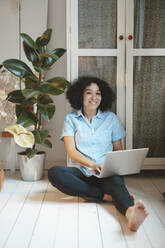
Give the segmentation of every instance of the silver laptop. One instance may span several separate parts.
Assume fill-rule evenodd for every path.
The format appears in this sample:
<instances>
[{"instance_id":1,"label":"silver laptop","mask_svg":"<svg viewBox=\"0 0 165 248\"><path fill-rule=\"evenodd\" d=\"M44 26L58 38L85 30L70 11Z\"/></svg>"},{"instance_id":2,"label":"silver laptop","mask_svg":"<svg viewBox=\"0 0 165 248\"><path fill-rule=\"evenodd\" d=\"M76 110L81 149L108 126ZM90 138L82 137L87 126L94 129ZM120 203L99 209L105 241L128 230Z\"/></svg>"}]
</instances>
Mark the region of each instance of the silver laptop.
<instances>
[{"instance_id":1,"label":"silver laptop","mask_svg":"<svg viewBox=\"0 0 165 248\"><path fill-rule=\"evenodd\" d=\"M98 177L101 178L107 177L115 175L126 175L139 173L143 164L145 158L149 150L149 148L142 148L138 149L122 150L110 152L107 153L105 159L101 173L94 172L94 174L93 175Z\"/></svg>"}]
</instances>

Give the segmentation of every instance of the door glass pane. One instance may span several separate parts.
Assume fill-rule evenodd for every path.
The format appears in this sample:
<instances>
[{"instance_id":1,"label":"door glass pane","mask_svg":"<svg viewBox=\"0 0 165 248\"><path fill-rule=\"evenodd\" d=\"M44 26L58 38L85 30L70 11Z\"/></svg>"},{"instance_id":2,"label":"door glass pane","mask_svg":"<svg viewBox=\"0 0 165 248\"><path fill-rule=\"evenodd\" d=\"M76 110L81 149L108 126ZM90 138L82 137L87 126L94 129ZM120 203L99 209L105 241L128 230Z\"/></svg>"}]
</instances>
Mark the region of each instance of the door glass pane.
<instances>
[{"instance_id":1,"label":"door glass pane","mask_svg":"<svg viewBox=\"0 0 165 248\"><path fill-rule=\"evenodd\" d=\"M165 157L165 75L165 57L134 57L134 81L133 94L134 98L133 103L133 148L149 147L149 157Z\"/></svg>"},{"instance_id":2,"label":"door glass pane","mask_svg":"<svg viewBox=\"0 0 165 248\"><path fill-rule=\"evenodd\" d=\"M165 48L165 0L134 0L134 47L137 48Z\"/></svg>"},{"instance_id":3,"label":"door glass pane","mask_svg":"<svg viewBox=\"0 0 165 248\"><path fill-rule=\"evenodd\" d=\"M78 33L79 39L78 43L79 48L116 48L117 24L117 1L115 0L82 0L78 0L78 28L79 32Z\"/></svg>"},{"instance_id":4,"label":"door glass pane","mask_svg":"<svg viewBox=\"0 0 165 248\"><path fill-rule=\"evenodd\" d=\"M91 56L87 57L85 56L81 56L83 57L79 57L79 76L83 76L87 75L91 76L98 77L108 82L109 84L112 88L115 94L116 94L116 65L117 61L116 57L97 57ZM115 101L112 106L112 110L115 114L116 112L116 101Z\"/></svg>"}]
</instances>

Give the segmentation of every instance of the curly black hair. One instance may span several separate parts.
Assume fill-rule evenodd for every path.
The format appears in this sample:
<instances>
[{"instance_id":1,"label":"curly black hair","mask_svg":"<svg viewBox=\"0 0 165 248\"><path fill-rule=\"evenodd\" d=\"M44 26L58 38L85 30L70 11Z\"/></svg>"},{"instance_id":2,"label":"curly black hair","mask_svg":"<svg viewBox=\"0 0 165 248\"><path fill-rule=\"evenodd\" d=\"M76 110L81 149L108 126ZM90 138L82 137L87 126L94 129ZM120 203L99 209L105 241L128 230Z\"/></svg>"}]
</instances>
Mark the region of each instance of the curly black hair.
<instances>
[{"instance_id":1,"label":"curly black hair","mask_svg":"<svg viewBox=\"0 0 165 248\"><path fill-rule=\"evenodd\" d=\"M101 93L102 99L99 107L102 112L104 112L110 110L113 102L115 100L115 96L112 90L112 89L107 82L103 80L96 77L86 76L82 76L84 77L80 77L73 82L73 84L71 84L66 93L66 97L68 100L71 106L72 107L77 110L81 109L83 106L83 95L84 89L92 83L93 83L97 84Z\"/></svg>"}]
</instances>

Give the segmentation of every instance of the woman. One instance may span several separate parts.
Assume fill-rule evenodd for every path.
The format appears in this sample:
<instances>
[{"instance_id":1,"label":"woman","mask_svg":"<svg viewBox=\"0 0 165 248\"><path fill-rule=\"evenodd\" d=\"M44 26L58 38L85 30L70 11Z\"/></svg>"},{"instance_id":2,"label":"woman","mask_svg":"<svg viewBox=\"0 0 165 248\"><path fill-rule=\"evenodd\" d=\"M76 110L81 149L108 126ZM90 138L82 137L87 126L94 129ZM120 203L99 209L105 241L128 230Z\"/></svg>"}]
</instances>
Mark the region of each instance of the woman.
<instances>
[{"instance_id":1,"label":"woman","mask_svg":"<svg viewBox=\"0 0 165 248\"><path fill-rule=\"evenodd\" d=\"M64 142L66 149L68 155L71 159L70 163L73 167L59 166L55 166L50 169L48 173L49 179L53 186L57 188L64 193L74 196L79 196L85 199L97 201L105 200L108 201L113 200L116 207L128 220L128 226L131 231L136 231L148 214L145 206L143 202L139 201L134 204L134 199L129 193L124 183L123 178L117 175L101 179L93 176L92 172L96 171L100 172L107 152L110 151L122 150L122 143L121 139L125 136L125 132L116 115L110 111L110 110L114 97L112 90L106 82L98 78L88 77L81 77L71 85L67 92L67 98L73 108L77 110L77 112L73 112L67 115L65 119L61 138Z\"/></svg>"}]
</instances>

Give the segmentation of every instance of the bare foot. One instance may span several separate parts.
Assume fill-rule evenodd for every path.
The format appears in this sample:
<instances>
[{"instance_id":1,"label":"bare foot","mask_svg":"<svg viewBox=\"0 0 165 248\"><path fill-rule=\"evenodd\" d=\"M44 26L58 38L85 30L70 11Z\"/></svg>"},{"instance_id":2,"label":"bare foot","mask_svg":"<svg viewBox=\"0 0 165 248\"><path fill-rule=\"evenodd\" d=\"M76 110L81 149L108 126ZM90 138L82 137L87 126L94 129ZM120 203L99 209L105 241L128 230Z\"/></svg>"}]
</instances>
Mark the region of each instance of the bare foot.
<instances>
[{"instance_id":1,"label":"bare foot","mask_svg":"<svg viewBox=\"0 0 165 248\"><path fill-rule=\"evenodd\" d=\"M103 200L105 201L112 202L113 201L111 195L107 194L104 194Z\"/></svg>"},{"instance_id":2,"label":"bare foot","mask_svg":"<svg viewBox=\"0 0 165 248\"><path fill-rule=\"evenodd\" d=\"M147 217L148 213L144 204L140 199L134 206L128 208L126 214L126 216L128 220L128 226L131 231L137 231L137 230L141 224L142 224L146 217Z\"/></svg>"}]
</instances>

